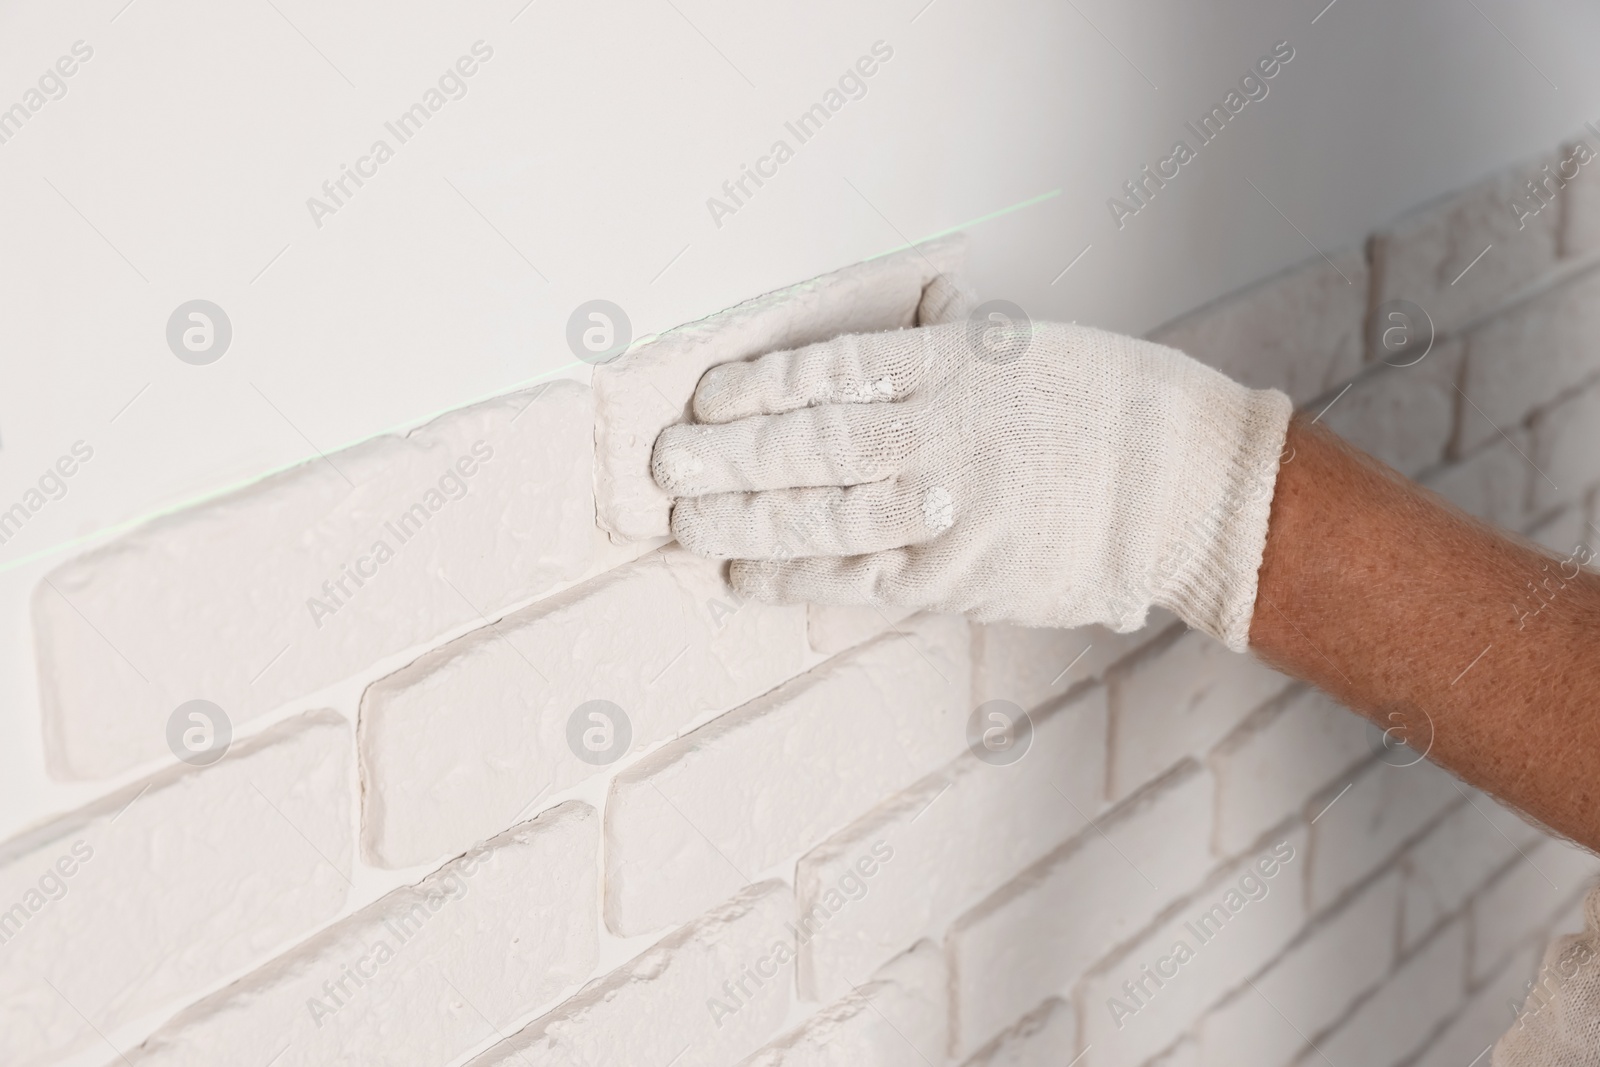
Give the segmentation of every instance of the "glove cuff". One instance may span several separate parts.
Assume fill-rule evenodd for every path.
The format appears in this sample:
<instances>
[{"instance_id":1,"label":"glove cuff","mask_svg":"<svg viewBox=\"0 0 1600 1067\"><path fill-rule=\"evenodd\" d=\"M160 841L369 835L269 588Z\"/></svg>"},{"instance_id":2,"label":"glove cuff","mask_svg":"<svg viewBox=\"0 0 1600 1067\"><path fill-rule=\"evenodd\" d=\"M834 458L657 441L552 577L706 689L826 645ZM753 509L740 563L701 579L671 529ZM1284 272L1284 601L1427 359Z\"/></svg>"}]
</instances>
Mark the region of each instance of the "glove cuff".
<instances>
[{"instance_id":1,"label":"glove cuff","mask_svg":"<svg viewBox=\"0 0 1600 1067\"><path fill-rule=\"evenodd\" d=\"M1188 446L1177 470L1178 506L1152 581L1153 602L1177 614L1192 627L1210 634L1238 653L1247 649L1276 480L1292 408L1289 398L1277 390L1250 390L1209 369L1194 365L1203 380L1190 383L1189 428L1181 437Z\"/></svg>"}]
</instances>

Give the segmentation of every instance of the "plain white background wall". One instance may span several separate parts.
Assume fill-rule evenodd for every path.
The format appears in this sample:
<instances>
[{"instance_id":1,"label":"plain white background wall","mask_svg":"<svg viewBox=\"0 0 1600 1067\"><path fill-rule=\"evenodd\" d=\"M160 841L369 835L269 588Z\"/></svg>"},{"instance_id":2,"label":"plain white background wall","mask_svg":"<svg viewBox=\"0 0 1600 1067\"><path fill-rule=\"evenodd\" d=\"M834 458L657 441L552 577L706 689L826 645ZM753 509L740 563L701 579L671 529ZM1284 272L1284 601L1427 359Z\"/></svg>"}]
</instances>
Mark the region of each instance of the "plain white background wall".
<instances>
[{"instance_id":1,"label":"plain white background wall","mask_svg":"<svg viewBox=\"0 0 1600 1067\"><path fill-rule=\"evenodd\" d=\"M1309 255L1349 244L1399 211L1554 143L1600 115L1600 73L1592 59L1600 12L1575 0L1531 5L1495 0L1180 3L903 1L758 7L710 0L317 5L295 0L214 5L185 0L8 5L0 14L0 108L14 103L79 39L95 54L0 150L0 277L5 385L0 391L0 510L11 505L80 438L95 457L0 553L0 837L105 791L109 784L57 785L42 770L27 595L66 547L95 544L97 532L540 376L583 373L563 340L568 313L594 296L621 304L641 337L786 283L1014 208L972 226L975 277L984 295L1011 298L1033 314L1138 331ZM1105 204L1281 39L1296 57L1201 156L1120 231ZM360 155L457 59L481 38L494 58L334 216L315 226L305 200ZM894 58L734 216L715 226L705 202L776 139L879 39ZM197 296L221 304L233 322L233 346L217 364L196 368L173 358L163 335L171 310Z\"/></svg>"}]
</instances>

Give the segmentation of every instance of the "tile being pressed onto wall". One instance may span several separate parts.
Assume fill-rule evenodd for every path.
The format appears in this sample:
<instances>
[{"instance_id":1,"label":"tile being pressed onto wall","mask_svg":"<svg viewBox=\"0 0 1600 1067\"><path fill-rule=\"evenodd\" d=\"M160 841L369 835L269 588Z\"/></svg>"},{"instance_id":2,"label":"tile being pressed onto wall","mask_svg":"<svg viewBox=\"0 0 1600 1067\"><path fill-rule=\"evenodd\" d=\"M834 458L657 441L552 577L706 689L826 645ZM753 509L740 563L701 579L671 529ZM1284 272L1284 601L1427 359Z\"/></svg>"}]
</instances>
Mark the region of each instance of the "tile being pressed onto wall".
<instances>
[{"instance_id":1,"label":"tile being pressed onto wall","mask_svg":"<svg viewBox=\"0 0 1600 1067\"><path fill-rule=\"evenodd\" d=\"M591 580L447 644L370 687L362 701L360 741L363 783L363 845L366 856L383 865L397 867L433 861L506 827L539 801L673 736L707 713L728 711L800 672L805 654L805 607L741 601L723 581L722 566L671 546Z\"/></svg>"},{"instance_id":2,"label":"tile being pressed onto wall","mask_svg":"<svg viewBox=\"0 0 1600 1067\"><path fill-rule=\"evenodd\" d=\"M443 1064L463 1054L508 1022L550 1001L590 973L597 960L596 884L598 813L574 801L548 811L452 861L417 884L399 889L321 932L233 984L180 1012L125 1058L125 1067L216 1067L223 1064L270 1064L274 1067L324 1067L329 1064Z\"/></svg>"},{"instance_id":3,"label":"tile being pressed onto wall","mask_svg":"<svg viewBox=\"0 0 1600 1067\"><path fill-rule=\"evenodd\" d=\"M33 609L47 761L53 775L74 778L105 776L151 758L168 756L167 720L181 703L198 698L218 704L234 726L455 627L583 574L592 552L592 411L589 390L575 383L558 382L451 412L403 436L387 435L307 463L189 510L155 520L52 571L35 591Z\"/></svg>"},{"instance_id":4,"label":"tile being pressed onto wall","mask_svg":"<svg viewBox=\"0 0 1600 1067\"><path fill-rule=\"evenodd\" d=\"M786 1019L792 999L792 893L782 882L766 882L749 888L663 939L614 972L589 984L577 995L471 1061L468 1067L592 1067L596 1065L670 1064L674 1067L718 1067L735 1062L773 1036Z\"/></svg>"},{"instance_id":5,"label":"tile being pressed onto wall","mask_svg":"<svg viewBox=\"0 0 1600 1067\"><path fill-rule=\"evenodd\" d=\"M961 275L966 240L957 234L862 263L757 298L669 332L612 363L596 369L593 379L597 405L595 489L597 522L618 540L634 540L667 534L671 500L653 481L649 462L655 439L666 426L685 420L697 381L708 368L774 351L799 347L846 333L883 331L949 320L965 314L968 301Z\"/></svg>"},{"instance_id":6,"label":"tile being pressed onto wall","mask_svg":"<svg viewBox=\"0 0 1600 1067\"><path fill-rule=\"evenodd\" d=\"M352 866L350 726L332 712L317 712L280 723L239 744L214 767L170 769L0 846L0 974L0 1061L12 1067L50 1063L75 1050L99 1044L101 1032L188 998L312 930L336 914L345 901Z\"/></svg>"}]
</instances>

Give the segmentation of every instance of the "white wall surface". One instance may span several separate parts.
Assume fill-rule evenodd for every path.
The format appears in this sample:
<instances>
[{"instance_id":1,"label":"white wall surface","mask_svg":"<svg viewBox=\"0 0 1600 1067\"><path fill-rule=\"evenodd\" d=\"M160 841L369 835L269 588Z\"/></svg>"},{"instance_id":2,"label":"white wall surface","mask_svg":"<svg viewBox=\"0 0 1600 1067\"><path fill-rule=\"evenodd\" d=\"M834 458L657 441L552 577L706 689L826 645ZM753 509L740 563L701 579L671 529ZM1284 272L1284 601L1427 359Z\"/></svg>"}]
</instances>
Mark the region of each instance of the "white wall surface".
<instances>
[{"instance_id":1,"label":"white wall surface","mask_svg":"<svg viewBox=\"0 0 1600 1067\"><path fill-rule=\"evenodd\" d=\"M621 304L642 337L786 283L966 225L982 294L1013 299L1034 314L1139 332L1308 255L1347 246L1400 211L1546 147L1600 116L1599 10L1575 0L1531 4L1500 0L1158 2L959 0L753 5L710 0L319 5L296 0L15 3L0 10L0 109L22 99L39 75L81 40L94 54L0 151L0 509L21 498L48 465L82 439L95 456L0 554L0 836L82 803L108 786L51 783L41 760L27 597L49 566L115 528L334 448L544 376L584 373L563 340L568 313L595 296ZM1257 58L1287 39L1296 56L1211 146L1120 231L1105 202L1227 92ZM231 349L209 367L180 363L164 342L168 314L194 297L217 302L233 323ZM879 40L894 54L811 142L798 146L784 128ZM494 53L410 143L399 146L384 128L481 39ZM381 136L398 150L337 214L315 224L305 201ZM737 214L715 225L705 201L783 136L797 152Z\"/></svg>"}]
</instances>

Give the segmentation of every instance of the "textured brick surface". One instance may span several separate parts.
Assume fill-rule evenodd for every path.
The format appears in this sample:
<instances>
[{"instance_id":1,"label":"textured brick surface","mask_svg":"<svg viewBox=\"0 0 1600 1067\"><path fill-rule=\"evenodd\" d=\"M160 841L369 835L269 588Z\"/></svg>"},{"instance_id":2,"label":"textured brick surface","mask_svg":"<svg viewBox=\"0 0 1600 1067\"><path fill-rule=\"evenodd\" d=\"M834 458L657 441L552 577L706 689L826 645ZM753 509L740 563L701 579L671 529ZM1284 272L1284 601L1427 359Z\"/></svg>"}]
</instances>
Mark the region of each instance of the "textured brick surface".
<instances>
[{"instance_id":1,"label":"textured brick surface","mask_svg":"<svg viewBox=\"0 0 1600 1067\"><path fill-rule=\"evenodd\" d=\"M952 962L956 1048L961 1054L981 1046L1051 993L1070 986L1114 946L1133 935L1201 880L1210 862L1209 849L1212 781L1208 773L1189 767L1038 863L959 920L946 940Z\"/></svg>"},{"instance_id":2,"label":"textured brick surface","mask_svg":"<svg viewBox=\"0 0 1600 1067\"><path fill-rule=\"evenodd\" d=\"M1466 448L1512 430L1530 414L1600 372L1600 272L1592 272L1542 295L1489 322L1468 335L1463 390L1470 403L1463 406L1460 443Z\"/></svg>"},{"instance_id":3,"label":"textured brick surface","mask_svg":"<svg viewBox=\"0 0 1600 1067\"><path fill-rule=\"evenodd\" d=\"M1538 932L1547 928L1554 917L1592 886L1600 872L1600 860L1578 847L1554 840L1546 840L1523 850L1526 855L1471 901L1469 912L1472 931L1471 975L1476 982L1491 974L1513 951Z\"/></svg>"},{"instance_id":4,"label":"textured brick surface","mask_svg":"<svg viewBox=\"0 0 1600 1067\"><path fill-rule=\"evenodd\" d=\"M681 921L721 899L781 859L818 844L890 794L902 789L954 757L964 748L970 676L970 637L964 620L932 616L899 635L888 634L842 658L832 660L734 712L670 744L629 769L615 780L607 807L606 916L612 931L634 935Z\"/></svg>"},{"instance_id":5,"label":"textured brick surface","mask_svg":"<svg viewBox=\"0 0 1600 1067\"><path fill-rule=\"evenodd\" d=\"M964 1063L962 1067L1056 1067L1071 1060L1077 1053L1077 1043L1075 1013L1071 1004L1058 998L1052 998L1032 1011L985 1046Z\"/></svg>"},{"instance_id":6,"label":"textured brick surface","mask_svg":"<svg viewBox=\"0 0 1600 1067\"><path fill-rule=\"evenodd\" d=\"M543 794L554 793L605 769L579 758L569 742L569 721L587 701L608 700L626 716L633 752L643 751L679 733L703 714L727 710L775 686L800 669L804 652L804 608L737 601L717 565L670 547L458 639L372 686L363 699L361 740L365 847L369 856L386 865L403 866L435 860L505 828ZM590 758L620 760L627 753L610 751ZM613 724L612 744L618 744L621 726Z\"/></svg>"},{"instance_id":7,"label":"textured brick surface","mask_svg":"<svg viewBox=\"0 0 1600 1067\"><path fill-rule=\"evenodd\" d=\"M1537 469L1532 481L1536 509L1571 502L1583 494L1595 477L1595 457L1600 454L1600 388L1592 388L1542 413L1533 424L1531 459ZM1596 290L1596 299L1600 301L1600 289Z\"/></svg>"},{"instance_id":8,"label":"textured brick surface","mask_svg":"<svg viewBox=\"0 0 1600 1067\"><path fill-rule=\"evenodd\" d=\"M899 624L915 612L897 608L880 608L869 606L831 605L810 604L806 606L808 643L814 652L824 655L832 655L865 642L891 628L901 628Z\"/></svg>"},{"instance_id":9,"label":"textured brick surface","mask_svg":"<svg viewBox=\"0 0 1600 1067\"><path fill-rule=\"evenodd\" d=\"M1085 1044L1091 1048L1084 1062L1092 1067L1140 1063L1170 1045L1195 1024L1206 1009L1271 961L1292 940L1304 923L1305 833L1301 829L1214 875L1172 916L1083 983L1080 993Z\"/></svg>"},{"instance_id":10,"label":"textured brick surface","mask_svg":"<svg viewBox=\"0 0 1600 1067\"><path fill-rule=\"evenodd\" d=\"M1247 655L1233 653L1201 632L1189 631L1172 640L1164 637L1144 655L1108 674L1112 704L1112 744L1110 794L1114 799L1124 797L1190 754L1206 751L1272 696L1286 688L1289 680Z\"/></svg>"},{"instance_id":11,"label":"textured brick surface","mask_svg":"<svg viewBox=\"0 0 1600 1067\"><path fill-rule=\"evenodd\" d=\"M596 963L596 852L599 843L597 814L586 806L571 802L486 843L413 886L396 891L319 934L218 993L182 1011L125 1058L136 1067L272 1062L274 1067L297 1067L349 1062L399 1065L449 1062L512 1019L548 1001L586 976Z\"/></svg>"},{"instance_id":12,"label":"textured brick surface","mask_svg":"<svg viewBox=\"0 0 1600 1067\"><path fill-rule=\"evenodd\" d=\"M791 1001L793 939L785 927L792 917L792 895L783 883L767 882L750 888L667 937L539 1019L471 1061L470 1067L510 1067L537 1063L543 1067L587 1067L598 1064L673 1064L677 1067L710 1067L734 1062L772 1036L784 1020Z\"/></svg>"},{"instance_id":13,"label":"textured brick surface","mask_svg":"<svg viewBox=\"0 0 1600 1067\"><path fill-rule=\"evenodd\" d=\"M1563 204L1563 227L1561 235L1561 250L1564 257L1577 258L1600 252L1600 180L1592 160L1578 169L1578 176L1569 182L1562 192ZM1592 129L1581 133L1580 141L1592 152L1600 142ZM1576 142L1570 142L1561 149L1561 160L1577 159ZM1571 173L1573 167L1568 167L1566 172ZM1532 202L1526 201L1531 208Z\"/></svg>"},{"instance_id":14,"label":"textured brick surface","mask_svg":"<svg viewBox=\"0 0 1600 1067\"><path fill-rule=\"evenodd\" d=\"M1283 819L1285 813L1299 809L1321 788L1373 753L1373 741L1382 739L1365 721L1317 691L1302 691L1282 703L1275 702L1215 749L1209 761L1217 779L1216 847L1224 854L1235 854L1252 845L1258 837Z\"/></svg>"},{"instance_id":15,"label":"textured brick surface","mask_svg":"<svg viewBox=\"0 0 1600 1067\"><path fill-rule=\"evenodd\" d=\"M646 341L584 386L567 381L459 410L404 436L381 437L159 520L15 585L31 598L49 774L102 780L23 800L57 816L0 847L0 1061L42 1066L107 1060L97 1027L135 1064L441 1064L849 1064L1184 1067L1223 1064L1466 1067L1482 1054L1551 931L1577 927L1580 894L1600 861L1544 836L1433 766L1389 767L1376 758L1376 728L1157 611L1141 632L1035 629L847 607L762 606L735 596L717 567L643 538L664 532L667 502L648 477L655 434L680 418L707 366L856 329L888 329L964 315L959 242L935 241L763 297ZM1600 180L1593 167L1519 233L1507 202L1526 163L1407 214L1363 249L1314 258L1185 316L1154 334L1252 385L1282 388L1332 428L1470 511L1551 547L1589 539L1600 483ZM1286 839L1296 857L1124 1018L1110 1010L1231 887L1248 898L1241 866ZM166 717L194 696L222 703L245 739L212 768L135 768L167 760ZM1366 364L1366 321L1393 295L1420 302L1443 332L1423 364L1392 369ZM985 763L967 748L969 717L990 698L1032 709L1033 747L1014 765ZM587 701L614 703L627 722L625 746L584 747ZM256 734L250 719L328 705ZM422 529L402 543L388 527L409 511Z\"/></svg>"},{"instance_id":16,"label":"textured brick surface","mask_svg":"<svg viewBox=\"0 0 1600 1067\"><path fill-rule=\"evenodd\" d=\"M1206 1067L1233 1067L1238 1064L1284 1064L1305 1047L1305 1042L1337 1020L1363 994L1383 981L1396 960L1395 933L1401 878L1392 872L1371 883L1336 912L1319 918L1316 926L1258 977L1205 1018L1198 1030L1201 1062Z\"/></svg>"},{"instance_id":17,"label":"textured brick surface","mask_svg":"<svg viewBox=\"0 0 1600 1067\"><path fill-rule=\"evenodd\" d=\"M596 516L602 527L621 539L635 540L667 534L671 499L655 485L650 472L650 452L662 428L686 418L696 384L708 367L801 346L842 334L903 328L917 324L924 289L942 272L960 275L965 239L957 235L863 263L763 296L672 331L595 371Z\"/></svg>"},{"instance_id":18,"label":"textured brick surface","mask_svg":"<svg viewBox=\"0 0 1600 1067\"><path fill-rule=\"evenodd\" d=\"M1035 718L1032 746L1016 764L991 765L966 752L938 773L880 807L803 858L797 868L798 911L802 917L827 904L828 895L862 884L861 895L824 921L801 950L800 989L810 999L831 1000L859 982L881 961L924 935L938 935L959 914L1086 825L1100 808L1103 785L1106 718L1104 689L1098 687L1068 705ZM892 850L893 859L878 865L871 860L878 843Z\"/></svg>"},{"instance_id":19,"label":"textured brick surface","mask_svg":"<svg viewBox=\"0 0 1600 1067\"><path fill-rule=\"evenodd\" d=\"M1144 629L1123 635L1098 626L1064 629L1022 627L1005 624L974 625L974 704L995 698L1008 700L1029 709L1062 695L1084 681L1102 676L1107 668L1132 651L1156 639L1177 623L1175 617L1161 609L1153 609Z\"/></svg>"},{"instance_id":20,"label":"textured brick surface","mask_svg":"<svg viewBox=\"0 0 1600 1067\"><path fill-rule=\"evenodd\" d=\"M1526 431L1508 430L1505 438L1499 437L1476 449L1462 461L1437 470L1422 481L1425 485L1465 512L1492 524L1510 529L1520 528L1529 511L1530 479L1537 477L1530 459L1534 447Z\"/></svg>"},{"instance_id":21,"label":"textured brick surface","mask_svg":"<svg viewBox=\"0 0 1600 1067\"><path fill-rule=\"evenodd\" d=\"M1468 789L1470 801L1445 817L1423 840L1409 850L1402 864L1405 880L1401 933L1402 943L1408 950L1477 891L1490 877L1531 848L1542 838L1537 830L1481 793Z\"/></svg>"},{"instance_id":22,"label":"textured brick surface","mask_svg":"<svg viewBox=\"0 0 1600 1067\"><path fill-rule=\"evenodd\" d=\"M947 1039L946 977L943 956L933 944L925 942L887 964L857 989L814 1015L805 1024L743 1061L742 1067L855 1067L866 1064L884 1067L927 1067L946 1063Z\"/></svg>"},{"instance_id":23,"label":"textured brick surface","mask_svg":"<svg viewBox=\"0 0 1600 1067\"><path fill-rule=\"evenodd\" d=\"M1490 1064L1490 1057L1486 1053L1506 1030L1512 1018L1507 1006L1521 1004L1538 965L1539 955L1535 948L1530 947L1518 953L1465 1003L1442 1032L1430 1041L1426 1050L1412 1067L1457 1067Z\"/></svg>"},{"instance_id":24,"label":"textured brick surface","mask_svg":"<svg viewBox=\"0 0 1600 1067\"><path fill-rule=\"evenodd\" d=\"M56 568L36 590L34 601L47 757L54 773L72 777L100 776L166 753L164 727L172 710L198 696L220 705L235 724L355 673L380 659L581 574L592 547L589 392L574 383L560 382L449 413L403 437L385 436L276 475L200 507L158 520Z\"/></svg>"},{"instance_id":25,"label":"textured brick surface","mask_svg":"<svg viewBox=\"0 0 1600 1067\"><path fill-rule=\"evenodd\" d=\"M1368 287L1366 263L1360 251L1350 250L1331 255L1332 264L1319 256L1248 289L1226 297L1155 331L1150 338L1181 350L1254 388L1279 388L1300 404L1351 377L1362 365L1365 306Z\"/></svg>"},{"instance_id":26,"label":"textured brick surface","mask_svg":"<svg viewBox=\"0 0 1600 1067\"><path fill-rule=\"evenodd\" d=\"M1456 388L1464 345L1459 341L1440 341L1418 364L1389 367L1363 377L1325 408L1321 421L1347 440L1401 472L1412 476L1440 461L1453 437L1459 400Z\"/></svg>"},{"instance_id":27,"label":"textured brick surface","mask_svg":"<svg viewBox=\"0 0 1600 1067\"><path fill-rule=\"evenodd\" d=\"M1383 864L1405 843L1451 806L1462 802L1464 791L1448 773L1425 761L1401 767L1379 762L1369 766L1337 800L1332 788L1311 805L1315 808L1312 841L1310 901L1314 910L1319 910Z\"/></svg>"},{"instance_id":28,"label":"textured brick surface","mask_svg":"<svg viewBox=\"0 0 1600 1067\"><path fill-rule=\"evenodd\" d=\"M1440 330L1453 330L1535 280L1554 266L1557 255L1558 210L1543 210L1519 229L1517 216L1507 206L1521 195L1522 183L1535 175L1544 162L1557 162L1554 154L1528 161L1406 214L1375 241L1378 302L1401 298L1422 306Z\"/></svg>"},{"instance_id":29,"label":"textured brick surface","mask_svg":"<svg viewBox=\"0 0 1600 1067\"><path fill-rule=\"evenodd\" d=\"M1309 1067L1313 1064L1360 1064L1364 1067L1393 1067L1417 1052L1435 1031L1446 1021L1464 997L1465 924L1458 922L1444 928L1396 971L1380 991L1370 996L1328 1036L1294 1062L1296 1067Z\"/></svg>"},{"instance_id":30,"label":"textured brick surface","mask_svg":"<svg viewBox=\"0 0 1600 1067\"><path fill-rule=\"evenodd\" d=\"M352 858L349 726L339 717L322 711L291 720L237 745L223 761L205 770L174 769L119 791L105 800L0 846L0 1043L0 1061L15 1065L54 1062L58 1054L100 1042L97 1034L179 998L189 998L237 969L251 965L332 917L345 899Z\"/></svg>"}]
</instances>

